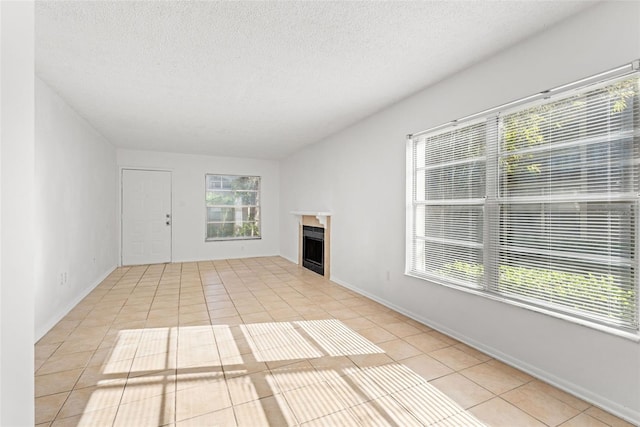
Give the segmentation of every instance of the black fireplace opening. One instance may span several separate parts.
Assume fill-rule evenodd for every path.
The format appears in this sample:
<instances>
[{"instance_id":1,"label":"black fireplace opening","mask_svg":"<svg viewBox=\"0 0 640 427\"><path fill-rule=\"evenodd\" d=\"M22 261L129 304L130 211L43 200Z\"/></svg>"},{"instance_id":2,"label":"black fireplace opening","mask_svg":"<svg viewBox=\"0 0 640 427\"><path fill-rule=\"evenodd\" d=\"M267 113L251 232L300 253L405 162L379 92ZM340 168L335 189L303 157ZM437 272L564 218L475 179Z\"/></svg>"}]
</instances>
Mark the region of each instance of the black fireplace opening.
<instances>
[{"instance_id":1,"label":"black fireplace opening","mask_svg":"<svg viewBox=\"0 0 640 427\"><path fill-rule=\"evenodd\" d=\"M303 233L302 256L303 266L321 275L324 275L324 229L320 227L303 226Z\"/></svg>"}]
</instances>

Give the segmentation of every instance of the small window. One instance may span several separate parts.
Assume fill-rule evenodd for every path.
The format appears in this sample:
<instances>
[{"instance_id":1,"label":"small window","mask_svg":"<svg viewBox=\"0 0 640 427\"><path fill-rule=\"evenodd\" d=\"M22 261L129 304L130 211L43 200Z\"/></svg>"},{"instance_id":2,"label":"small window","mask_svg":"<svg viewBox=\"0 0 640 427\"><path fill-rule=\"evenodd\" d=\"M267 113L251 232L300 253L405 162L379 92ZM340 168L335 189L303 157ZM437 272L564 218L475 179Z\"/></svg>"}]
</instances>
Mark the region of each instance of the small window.
<instances>
[{"instance_id":1,"label":"small window","mask_svg":"<svg viewBox=\"0 0 640 427\"><path fill-rule=\"evenodd\" d=\"M206 174L205 204L206 208L206 241L222 240L257 239L261 238L260 217L260 177L254 176L217 175Z\"/></svg>"}]
</instances>

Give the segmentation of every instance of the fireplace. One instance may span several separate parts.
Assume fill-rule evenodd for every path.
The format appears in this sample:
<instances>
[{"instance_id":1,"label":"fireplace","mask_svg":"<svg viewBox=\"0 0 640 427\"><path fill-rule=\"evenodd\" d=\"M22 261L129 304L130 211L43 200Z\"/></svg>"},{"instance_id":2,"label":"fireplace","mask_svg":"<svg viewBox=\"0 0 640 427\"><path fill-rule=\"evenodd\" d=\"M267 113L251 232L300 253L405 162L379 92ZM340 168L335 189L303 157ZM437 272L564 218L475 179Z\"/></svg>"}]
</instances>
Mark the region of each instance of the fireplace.
<instances>
[{"instance_id":1,"label":"fireplace","mask_svg":"<svg viewBox=\"0 0 640 427\"><path fill-rule=\"evenodd\" d=\"M299 226L298 241L298 265L311 270L326 278L330 278L330 274L331 252L330 248L331 232L331 219L332 213L325 211L316 212L312 211L292 211L291 213L297 217Z\"/></svg>"},{"instance_id":2,"label":"fireplace","mask_svg":"<svg viewBox=\"0 0 640 427\"><path fill-rule=\"evenodd\" d=\"M304 225L303 227L302 240L302 262L303 266L321 275L324 275L324 261L325 257L324 248L324 228Z\"/></svg>"}]
</instances>

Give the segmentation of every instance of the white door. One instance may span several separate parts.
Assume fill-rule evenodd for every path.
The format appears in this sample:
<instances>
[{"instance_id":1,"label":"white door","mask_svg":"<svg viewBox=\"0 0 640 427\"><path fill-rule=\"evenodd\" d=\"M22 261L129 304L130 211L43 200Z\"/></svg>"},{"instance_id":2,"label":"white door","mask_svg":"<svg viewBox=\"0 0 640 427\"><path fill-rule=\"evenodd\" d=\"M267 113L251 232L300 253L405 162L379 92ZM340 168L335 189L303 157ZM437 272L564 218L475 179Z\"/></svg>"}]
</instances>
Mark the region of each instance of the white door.
<instances>
[{"instance_id":1,"label":"white door","mask_svg":"<svg viewBox=\"0 0 640 427\"><path fill-rule=\"evenodd\" d=\"M130 265L149 264L171 262L171 172L165 171L158 171L123 169L122 174L122 265Z\"/></svg>"}]
</instances>

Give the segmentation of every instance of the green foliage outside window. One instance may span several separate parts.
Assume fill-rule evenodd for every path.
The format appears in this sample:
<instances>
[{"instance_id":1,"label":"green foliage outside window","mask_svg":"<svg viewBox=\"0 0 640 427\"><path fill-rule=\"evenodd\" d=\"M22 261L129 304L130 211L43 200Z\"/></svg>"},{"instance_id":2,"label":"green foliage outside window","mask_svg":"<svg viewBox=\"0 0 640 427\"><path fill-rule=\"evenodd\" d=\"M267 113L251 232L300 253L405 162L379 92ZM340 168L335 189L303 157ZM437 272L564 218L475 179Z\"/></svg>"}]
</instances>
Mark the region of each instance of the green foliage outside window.
<instances>
[{"instance_id":1,"label":"green foliage outside window","mask_svg":"<svg viewBox=\"0 0 640 427\"><path fill-rule=\"evenodd\" d=\"M635 291L621 287L612 275L583 274L538 268L532 268L503 265L499 267L499 277L497 290L502 293L522 296L531 295L537 299L566 306L569 299L574 303L569 307L587 312L592 312L593 308L600 306L603 301L607 301L609 312L597 314L614 319L618 318L633 317L637 295ZM465 280L475 281L484 275L484 268L481 264L456 261L444 265L439 274L445 277L452 277ZM566 298L571 295L576 298Z\"/></svg>"},{"instance_id":2,"label":"green foliage outside window","mask_svg":"<svg viewBox=\"0 0 640 427\"><path fill-rule=\"evenodd\" d=\"M260 238L260 177L254 176L206 175L206 187L205 202L207 213L206 238L211 240L222 239L233 239Z\"/></svg>"},{"instance_id":3,"label":"green foliage outside window","mask_svg":"<svg viewBox=\"0 0 640 427\"><path fill-rule=\"evenodd\" d=\"M550 139L561 137L568 140L577 138L583 130L578 128L571 122L572 118L570 114L556 115L548 113L560 110L580 112L586 116L588 112L588 104L582 96L575 96L553 103L540 105L508 116L503 125L503 139L504 143L502 148L504 155L500 160L500 165L504 173L510 175L526 171L533 174L540 174L542 165L535 161L535 157L531 154L518 154L517 151L548 143ZM609 86L597 96L606 98L611 106L611 114L619 114L625 111L633 97L638 95L638 80L635 78L622 81ZM554 118L550 122L550 117Z\"/></svg>"}]
</instances>

